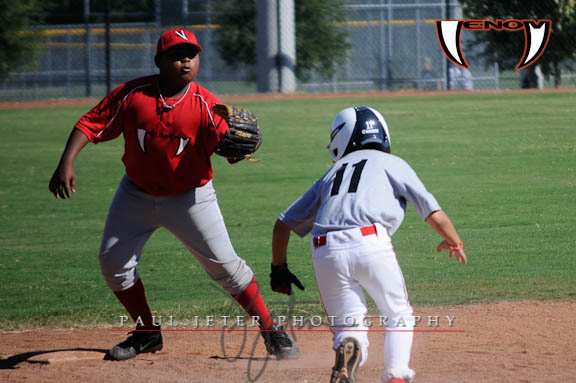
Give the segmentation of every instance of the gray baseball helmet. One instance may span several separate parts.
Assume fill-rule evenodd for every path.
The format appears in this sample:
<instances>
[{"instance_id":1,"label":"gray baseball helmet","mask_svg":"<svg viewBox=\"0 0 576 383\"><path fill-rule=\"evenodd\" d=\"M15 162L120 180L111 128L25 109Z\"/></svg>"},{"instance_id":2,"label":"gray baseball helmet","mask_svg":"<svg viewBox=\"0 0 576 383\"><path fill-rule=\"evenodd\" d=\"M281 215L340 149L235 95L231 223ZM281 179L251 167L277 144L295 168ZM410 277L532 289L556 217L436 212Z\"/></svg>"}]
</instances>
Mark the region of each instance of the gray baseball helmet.
<instances>
[{"instance_id":1,"label":"gray baseball helmet","mask_svg":"<svg viewBox=\"0 0 576 383\"><path fill-rule=\"evenodd\" d=\"M343 110L336 115L332 122L329 149L332 160L336 162L347 154L357 150L366 149L375 149L390 153L391 140L388 128L386 122L381 114L375 109L368 107L350 107Z\"/></svg>"}]
</instances>

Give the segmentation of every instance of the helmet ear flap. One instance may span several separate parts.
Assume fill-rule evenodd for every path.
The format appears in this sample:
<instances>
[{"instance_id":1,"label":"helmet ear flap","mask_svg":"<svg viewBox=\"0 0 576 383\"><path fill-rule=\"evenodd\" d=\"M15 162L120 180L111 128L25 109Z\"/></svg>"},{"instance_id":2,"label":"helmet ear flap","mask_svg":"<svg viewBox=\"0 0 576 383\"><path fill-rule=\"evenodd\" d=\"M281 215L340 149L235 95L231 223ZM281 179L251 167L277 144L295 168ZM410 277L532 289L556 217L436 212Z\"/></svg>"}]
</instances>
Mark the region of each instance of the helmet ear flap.
<instances>
[{"instance_id":1,"label":"helmet ear flap","mask_svg":"<svg viewBox=\"0 0 576 383\"><path fill-rule=\"evenodd\" d=\"M356 113L354 108L346 108L338 113L334 118L331 125L330 142L328 147L330 151L330 155L334 163L337 161L345 154L346 147L347 147L355 127L356 121Z\"/></svg>"},{"instance_id":2,"label":"helmet ear flap","mask_svg":"<svg viewBox=\"0 0 576 383\"><path fill-rule=\"evenodd\" d=\"M382 146L382 150L387 153L390 153L390 143L389 139L386 139L383 144Z\"/></svg>"}]
</instances>

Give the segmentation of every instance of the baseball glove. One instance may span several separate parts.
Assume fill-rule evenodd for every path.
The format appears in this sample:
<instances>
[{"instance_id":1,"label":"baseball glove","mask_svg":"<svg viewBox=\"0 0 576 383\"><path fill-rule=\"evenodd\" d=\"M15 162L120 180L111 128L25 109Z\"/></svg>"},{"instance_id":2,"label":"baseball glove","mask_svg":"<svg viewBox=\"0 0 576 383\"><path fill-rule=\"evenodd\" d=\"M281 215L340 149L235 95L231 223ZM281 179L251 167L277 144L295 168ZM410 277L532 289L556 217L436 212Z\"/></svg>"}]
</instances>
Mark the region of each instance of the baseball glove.
<instances>
[{"instance_id":1,"label":"baseball glove","mask_svg":"<svg viewBox=\"0 0 576 383\"><path fill-rule=\"evenodd\" d=\"M259 148L262 140L261 132L258 126L256 116L252 113L245 109L223 104L216 104L213 108L213 112L225 119L229 127L219 144L215 149L215 153L226 158L231 163L235 163L245 159L251 159L251 155Z\"/></svg>"},{"instance_id":2,"label":"baseball glove","mask_svg":"<svg viewBox=\"0 0 576 383\"><path fill-rule=\"evenodd\" d=\"M292 290L291 285L293 284L297 286L300 290L304 290L305 288L299 280L288 268L287 264L285 263L278 266L271 265L270 284L272 290L283 294L292 295Z\"/></svg>"}]
</instances>

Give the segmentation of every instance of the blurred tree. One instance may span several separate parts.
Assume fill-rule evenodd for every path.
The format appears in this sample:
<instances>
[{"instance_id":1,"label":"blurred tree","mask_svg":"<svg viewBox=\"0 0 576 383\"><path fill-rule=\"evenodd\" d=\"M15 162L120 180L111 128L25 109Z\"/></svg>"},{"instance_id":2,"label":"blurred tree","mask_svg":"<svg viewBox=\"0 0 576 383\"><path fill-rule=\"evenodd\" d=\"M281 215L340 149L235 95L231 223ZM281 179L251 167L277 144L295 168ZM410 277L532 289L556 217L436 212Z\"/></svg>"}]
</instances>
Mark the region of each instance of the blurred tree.
<instances>
[{"instance_id":1,"label":"blurred tree","mask_svg":"<svg viewBox=\"0 0 576 383\"><path fill-rule=\"evenodd\" d=\"M0 78L6 77L10 71L21 69L21 67L32 63L34 60L36 52L35 48L38 42L38 35L31 30L24 32L25 28L38 23L42 17L43 12L42 2L34 0L0 0Z\"/></svg>"},{"instance_id":2,"label":"blurred tree","mask_svg":"<svg viewBox=\"0 0 576 383\"><path fill-rule=\"evenodd\" d=\"M83 23L83 8L84 0L0 0L0 78L6 77L9 72L15 70L24 65L32 65L39 52L37 48L41 41L41 35L31 27L43 24L66 23ZM132 17L141 20L154 20L154 0L133 0L128 2L112 2L112 11L115 21L130 21ZM106 0L93 0L90 2L91 12L96 15L90 19L93 23L103 20Z\"/></svg>"},{"instance_id":3,"label":"blurred tree","mask_svg":"<svg viewBox=\"0 0 576 383\"><path fill-rule=\"evenodd\" d=\"M45 24L79 24L84 22L84 0L44 0L47 11L46 16ZM114 22L143 21L154 21L154 0L131 0L129 1L111 1L111 11ZM92 13L90 21L96 23L103 22L104 12L106 9L106 0L90 0L90 13Z\"/></svg>"},{"instance_id":4,"label":"blurred tree","mask_svg":"<svg viewBox=\"0 0 576 383\"><path fill-rule=\"evenodd\" d=\"M561 69L575 70L576 54L576 0L511 0L507 1L493 0L460 0L464 10L465 17L469 19L547 19L552 21L550 40L543 54L534 65L529 66L526 70L534 71L535 65L539 65L545 77L553 76L556 88L561 85ZM514 69L524 52L524 32L500 32L492 30L485 32L478 32L475 37L481 41L486 43L483 55L497 62L503 69Z\"/></svg>"},{"instance_id":5,"label":"blurred tree","mask_svg":"<svg viewBox=\"0 0 576 383\"><path fill-rule=\"evenodd\" d=\"M346 14L343 7L344 0L295 0L296 56L296 75L301 80L306 81L314 71L329 78L334 75L338 66L345 60L349 46L346 32L338 27L338 23L344 21ZM215 18L215 22L223 27L219 33L218 48L224 60L230 65L239 64L256 64L256 0L225 0L218 6L219 12Z\"/></svg>"},{"instance_id":6,"label":"blurred tree","mask_svg":"<svg viewBox=\"0 0 576 383\"><path fill-rule=\"evenodd\" d=\"M145 21L154 21L155 0L132 0L130 1L111 1L111 12L114 22ZM84 6L84 0L45 0L47 11L45 23L50 24L59 24L80 23L84 22L83 14ZM90 0L91 22L103 22L103 15L105 11L106 4L106 0Z\"/></svg>"}]
</instances>

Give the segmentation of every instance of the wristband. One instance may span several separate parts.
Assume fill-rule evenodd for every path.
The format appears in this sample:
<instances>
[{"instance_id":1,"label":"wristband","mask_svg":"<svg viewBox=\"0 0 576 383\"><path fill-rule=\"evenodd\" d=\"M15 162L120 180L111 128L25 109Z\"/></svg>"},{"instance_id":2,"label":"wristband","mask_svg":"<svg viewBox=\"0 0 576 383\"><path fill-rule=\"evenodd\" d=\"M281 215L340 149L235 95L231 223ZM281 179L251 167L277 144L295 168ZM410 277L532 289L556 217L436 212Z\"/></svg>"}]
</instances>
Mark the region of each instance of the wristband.
<instances>
[{"instance_id":1,"label":"wristband","mask_svg":"<svg viewBox=\"0 0 576 383\"><path fill-rule=\"evenodd\" d=\"M458 246L452 246L447 243L448 246L451 251L459 251L463 249L463 245L462 241L460 241Z\"/></svg>"}]
</instances>

